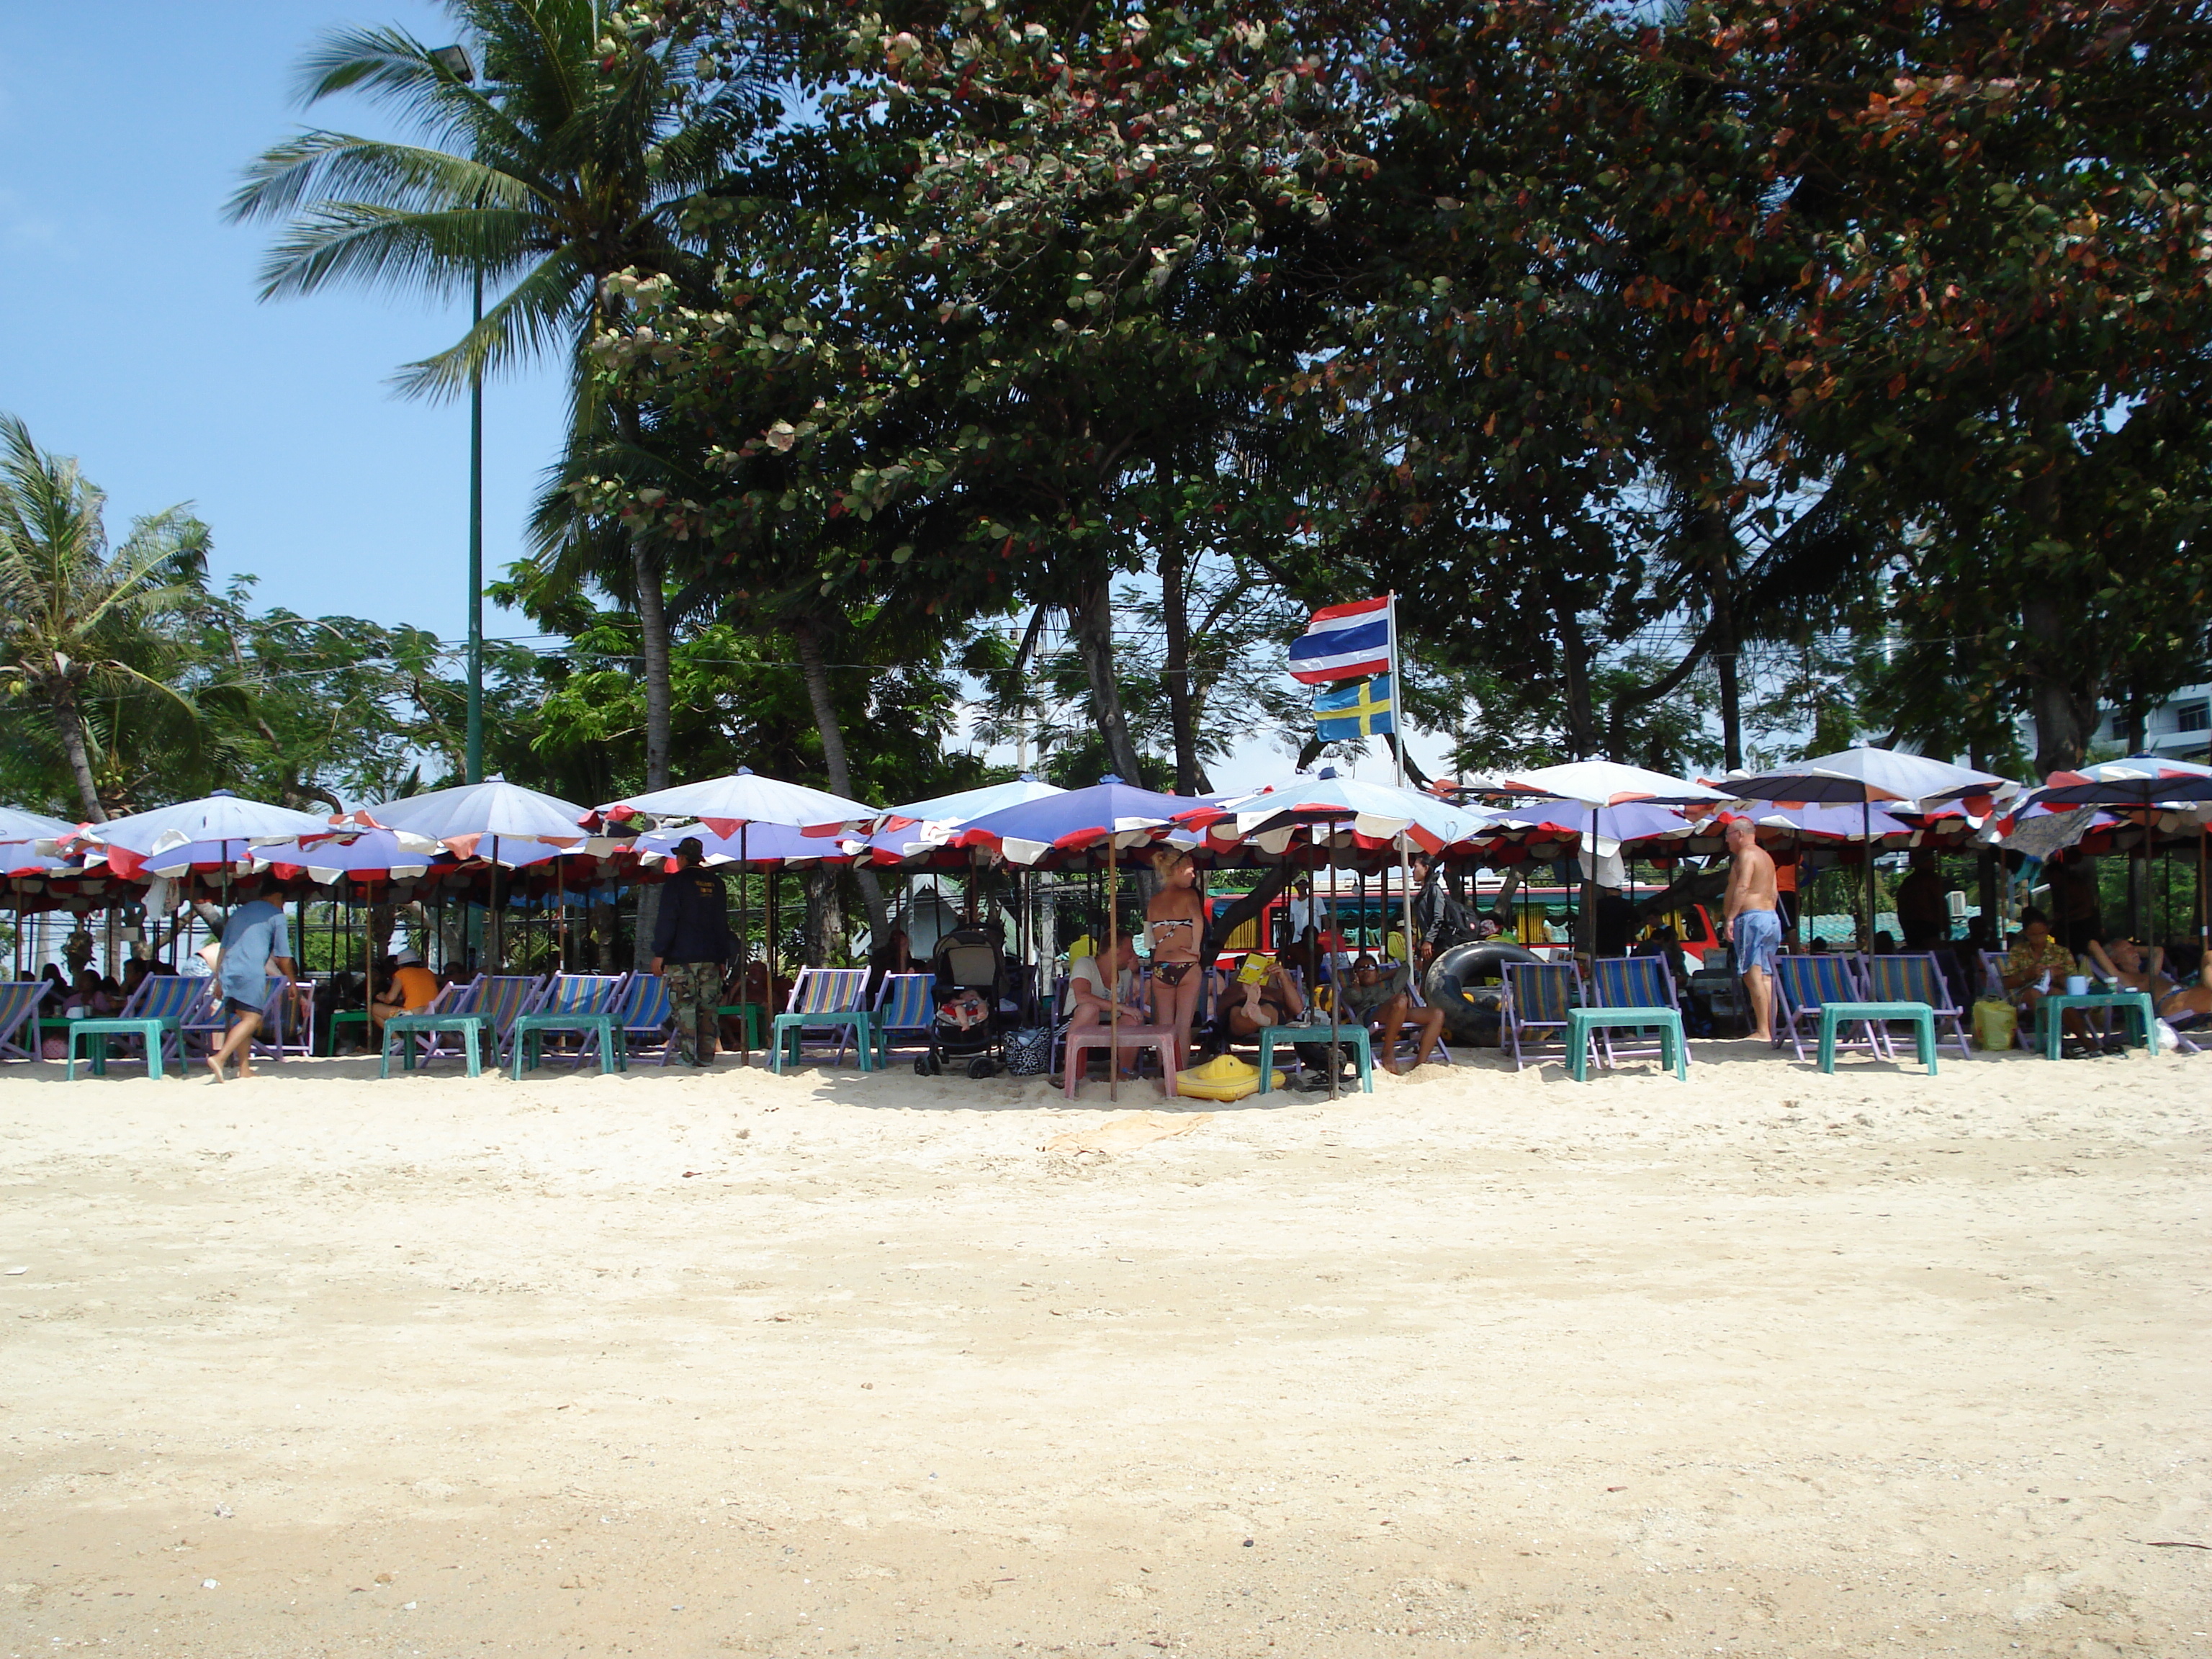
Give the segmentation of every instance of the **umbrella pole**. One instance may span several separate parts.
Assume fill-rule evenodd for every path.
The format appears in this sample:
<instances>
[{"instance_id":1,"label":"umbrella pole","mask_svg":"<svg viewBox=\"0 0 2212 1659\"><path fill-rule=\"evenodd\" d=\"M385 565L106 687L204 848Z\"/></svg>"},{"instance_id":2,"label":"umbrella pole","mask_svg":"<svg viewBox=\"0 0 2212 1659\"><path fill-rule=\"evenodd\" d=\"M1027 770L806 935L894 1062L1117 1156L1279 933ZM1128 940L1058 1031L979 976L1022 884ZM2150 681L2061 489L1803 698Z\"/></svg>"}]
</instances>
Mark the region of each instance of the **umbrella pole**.
<instances>
[{"instance_id":1,"label":"umbrella pole","mask_svg":"<svg viewBox=\"0 0 2212 1659\"><path fill-rule=\"evenodd\" d=\"M1115 968L1118 954L1117 873L1115 836L1110 828L1108 836L1107 926L1107 951L1100 977L1105 987L1108 1003L1109 1078L1109 1103L1118 1103L1118 1045L1119 1009L1117 1005L1118 975Z\"/></svg>"},{"instance_id":2,"label":"umbrella pole","mask_svg":"<svg viewBox=\"0 0 2212 1659\"><path fill-rule=\"evenodd\" d=\"M741 1066L750 1066L750 1027L743 1006L750 1000L747 970L747 910L746 868L748 823L739 823L738 969L738 992Z\"/></svg>"},{"instance_id":3,"label":"umbrella pole","mask_svg":"<svg viewBox=\"0 0 2212 1659\"><path fill-rule=\"evenodd\" d=\"M1865 878L1866 920L1861 939L1863 953L1870 956L1874 953L1875 942L1876 911L1875 877L1870 821L1871 811L1870 796L1863 791L1863 846L1865 860Z\"/></svg>"},{"instance_id":4,"label":"umbrella pole","mask_svg":"<svg viewBox=\"0 0 2212 1659\"><path fill-rule=\"evenodd\" d=\"M495 972L502 964L504 938L503 919L499 909L499 885L498 838L495 833L492 838L492 858L489 876L489 902L487 908L486 927L488 968Z\"/></svg>"},{"instance_id":5,"label":"umbrella pole","mask_svg":"<svg viewBox=\"0 0 2212 1659\"><path fill-rule=\"evenodd\" d=\"M1328 967L1331 1020L1331 1037L1328 1055L1329 1092L1332 1101L1340 1098L1341 981L1338 976L1339 967L1328 941L1333 932L1340 938L1338 899L1338 873L1332 834L1324 824L1324 848L1329 862L1329 927L1322 933L1322 961Z\"/></svg>"},{"instance_id":6,"label":"umbrella pole","mask_svg":"<svg viewBox=\"0 0 2212 1659\"><path fill-rule=\"evenodd\" d=\"M565 856L556 854L556 956L560 970L564 972L568 969L565 887Z\"/></svg>"}]
</instances>

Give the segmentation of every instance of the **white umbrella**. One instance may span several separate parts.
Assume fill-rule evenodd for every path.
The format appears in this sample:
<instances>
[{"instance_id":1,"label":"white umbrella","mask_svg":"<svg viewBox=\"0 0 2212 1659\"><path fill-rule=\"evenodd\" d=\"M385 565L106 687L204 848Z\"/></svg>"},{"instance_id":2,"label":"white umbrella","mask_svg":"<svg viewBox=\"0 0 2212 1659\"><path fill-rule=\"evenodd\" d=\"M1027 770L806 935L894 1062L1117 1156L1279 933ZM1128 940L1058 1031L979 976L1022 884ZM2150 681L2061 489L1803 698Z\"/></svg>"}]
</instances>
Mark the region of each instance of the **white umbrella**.
<instances>
[{"instance_id":1,"label":"white umbrella","mask_svg":"<svg viewBox=\"0 0 2212 1659\"><path fill-rule=\"evenodd\" d=\"M642 811L660 818L688 818L714 826L718 834L726 835L741 824L761 823L832 831L870 823L879 810L837 795L756 774L746 767L732 775L633 796L600 807L600 814L616 818Z\"/></svg>"},{"instance_id":2,"label":"white umbrella","mask_svg":"<svg viewBox=\"0 0 2212 1659\"><path fill-rule=\"evenodd\" d=\"M328 818L314 814L244 799L223 790L206 797L70 830L73 848L99 849L113 872L130 879L142 874L181 876L195 864L231 865L254 846L279 843L331 829Z\"/></svg>"},{"instance_id":3,"label":"white umbrella","mask_svg":"<svg viewBox=\"0 0 2212 1659\"><path fill-rule=\"evenodd\" d=\"M1719 781L1740 799L1804 803L1856 803L1862 807L1863 838L1867 842L1865 888L1865 944L1871 949L1875 910L1872 811L1875 803L1899 803L1907 811L1949 801L1993 803L2016 792L2019 786L2006 779L1930 757L1873 747L1860 747L1803 760L1755 775L1732 774Z\"/></svg>"},{"instance_id":4,"label":"white umbrella","mask_svg":"<svg viewBox=\"0 0 2212 1659\"><path fill-rule=\"evenodd\" d=\"M1603 841L1603 808L1635 803L1668 805L1725 802L1732 798L1708 786L1654 771L1602 759L1574 762L1504 776L1498 781L1500 790L1547 796L1579 803L1592 809L1589 870L1583 886L1583 948L1594 950L1595 888L1599 843Z\"/></svg>"}]
</instances>

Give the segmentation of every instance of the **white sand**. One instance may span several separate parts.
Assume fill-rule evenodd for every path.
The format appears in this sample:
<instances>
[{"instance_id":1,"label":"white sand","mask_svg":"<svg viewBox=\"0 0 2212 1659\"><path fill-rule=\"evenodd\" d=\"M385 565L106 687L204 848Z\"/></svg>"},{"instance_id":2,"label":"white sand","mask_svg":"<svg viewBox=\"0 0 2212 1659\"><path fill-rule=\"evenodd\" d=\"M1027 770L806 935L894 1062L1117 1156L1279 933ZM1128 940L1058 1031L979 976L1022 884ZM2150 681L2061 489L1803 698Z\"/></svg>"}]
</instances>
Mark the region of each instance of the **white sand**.
<instances>
[{"instance_id":1,"label":"white sand","mask_svg":"<svg viewBox=\"0 0 2212 1659\"><path fill-rule=\"evenodd\" d=\"M380 1653L1464 1655L2212 1654L2212 1552L2160 1544L2209 1543L2206 1113L2212 1058L1947 1060L1936 1080L1858 1059L1832 1079L1740 1044L1699 1045L1688 1086L1642 1071L1577 1085L1485 1059L1330 1103L1297 1095L1221 1108L1190 1133L1107 1153L1042 1150L1105 1114L1102 1084L1072 1113L1040 1085L849 1073L394 1078L358 1061L287 1064L248 1084L77 1082L44 1065L0 1074L0 1651L225 1656Z\"/></svg>"}]
</instances>

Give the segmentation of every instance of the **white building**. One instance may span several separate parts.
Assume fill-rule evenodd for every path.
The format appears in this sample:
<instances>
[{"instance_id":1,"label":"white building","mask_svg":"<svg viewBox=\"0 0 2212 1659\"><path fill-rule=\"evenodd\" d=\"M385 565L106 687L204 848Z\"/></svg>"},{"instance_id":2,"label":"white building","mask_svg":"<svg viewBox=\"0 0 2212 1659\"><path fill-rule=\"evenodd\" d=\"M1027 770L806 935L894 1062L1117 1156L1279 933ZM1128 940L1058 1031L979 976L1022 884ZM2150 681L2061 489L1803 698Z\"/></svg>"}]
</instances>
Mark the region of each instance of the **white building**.
<instances>
[{"instance_id":1,"label":"white building","mask_svg":"<svg viewBox=\"0 0 2212 1659\"><path fill-rule=\"evenodd\" d=\"M2149 711L2145 722L2142 747L2147 752L2170 757L2203 762L2212 761L2212 684L2200 684L2183 688ZM2094 744L2126 746L2129 739L2120 712L2108 712L2092 736Z\"/></svg>"}]
</instances>

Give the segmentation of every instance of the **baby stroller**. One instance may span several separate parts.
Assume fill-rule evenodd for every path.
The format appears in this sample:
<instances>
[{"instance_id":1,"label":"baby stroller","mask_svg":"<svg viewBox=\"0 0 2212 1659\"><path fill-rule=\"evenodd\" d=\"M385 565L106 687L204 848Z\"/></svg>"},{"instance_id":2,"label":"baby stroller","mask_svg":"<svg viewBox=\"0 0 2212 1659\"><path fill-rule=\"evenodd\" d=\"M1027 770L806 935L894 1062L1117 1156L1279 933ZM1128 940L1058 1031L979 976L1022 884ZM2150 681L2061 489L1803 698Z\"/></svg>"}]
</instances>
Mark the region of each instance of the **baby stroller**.
<instances>
[{"instance_id":1,"label":"baby stroller","mask_svg":"<svg viewBox=\"0 0 2212 1659\"><path fill-rule=\"evenodd\" d=\"M993 1076L1002 1067L1001 1039L1006 1023L1005 1004L1008 994L1007 967L999 943L988 930L965 927L942 936L933 955L934 1018L930 1029L929 1051L914 1061L918 1075L938 1075L950 1064L965 1064L969 1077L979 1079Z\"/></svg>"}]
</instances>

